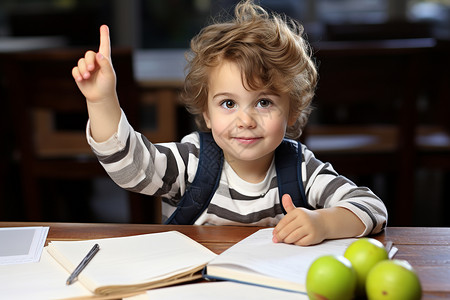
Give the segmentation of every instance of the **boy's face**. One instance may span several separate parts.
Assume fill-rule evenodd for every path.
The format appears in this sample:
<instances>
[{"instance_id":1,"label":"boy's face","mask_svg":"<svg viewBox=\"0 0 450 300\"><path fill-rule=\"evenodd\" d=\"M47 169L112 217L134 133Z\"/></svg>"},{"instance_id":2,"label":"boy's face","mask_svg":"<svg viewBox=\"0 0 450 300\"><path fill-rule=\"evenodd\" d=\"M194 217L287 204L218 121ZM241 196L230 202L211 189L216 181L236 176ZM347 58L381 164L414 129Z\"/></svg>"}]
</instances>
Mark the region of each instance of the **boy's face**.
<instances>
[{"instance_id":1,"label":"boy's face","mask_svg":"<svg viewBox=\"0 0 450 300\"><path fill-rule=\"evenodd\" d=\"M216 142L224 152L225 157L230 164L238 162L251 162L267 164L271 162L274 152L284 137L287 126L295 123L295 118L289 117L289 99L287 95L264 90L249 90L244 87L241 77L241 71L235 63L224 61L210 71L208 85L209 89L207 107L203 114L207 125L211 130Z\"/></svg>"}]
</instances>

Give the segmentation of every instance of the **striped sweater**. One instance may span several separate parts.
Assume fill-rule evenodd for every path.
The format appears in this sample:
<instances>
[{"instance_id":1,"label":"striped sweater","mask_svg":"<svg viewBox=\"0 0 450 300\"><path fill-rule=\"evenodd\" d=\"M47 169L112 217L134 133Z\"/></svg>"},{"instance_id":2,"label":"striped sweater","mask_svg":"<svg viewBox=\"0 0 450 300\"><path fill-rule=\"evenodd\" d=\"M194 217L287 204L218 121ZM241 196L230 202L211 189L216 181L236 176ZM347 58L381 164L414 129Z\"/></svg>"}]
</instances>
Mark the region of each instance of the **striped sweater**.
<instances>
[{"instance_id":1,"label":"striped sweater","mask_svg":"<svg viewBox=\"0 0 450 300\"><path fill-rule=\"evenodd\" d=\"M100 162L114 182L128 190L150 195L161 196L163 221L167 219L175 209L185 191L193 180L197 169L199 153L199 133L192 133L183 138L181 142L153 144L130 126L123 111L117 132L106 142L96 143L90 135L89 122L86 131L88 141ZM242 180L225 160L219 185L207 209L196 221L195 225L242 225L275 226L283 216L278 191L275 167L273 161L263 181L255 184ZM382 201L367 188L357 186L348 179L336 173L330 164L319 161L309 149L302 144L301 150L303 155L302 168L302 177L308 204L317 209L335 206L343 207L353 212L365 225L365 230L361 236L379 232L386 226L387 210Z\"/></svg>"}]
</instances>

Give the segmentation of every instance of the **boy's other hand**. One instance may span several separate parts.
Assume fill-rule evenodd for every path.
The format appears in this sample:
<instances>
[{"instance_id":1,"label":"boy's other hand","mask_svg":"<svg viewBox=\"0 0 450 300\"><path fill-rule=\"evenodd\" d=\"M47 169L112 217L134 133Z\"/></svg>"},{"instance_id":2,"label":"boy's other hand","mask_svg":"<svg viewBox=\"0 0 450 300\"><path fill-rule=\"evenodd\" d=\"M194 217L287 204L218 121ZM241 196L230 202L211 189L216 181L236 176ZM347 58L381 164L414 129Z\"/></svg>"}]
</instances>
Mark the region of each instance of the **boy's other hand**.
<instances>
[{"instance_id":1,"label":"boy's other hand","mask_svg":"<svg viewBox=\"0 0 450 300\"><path fill-rule=\"evenodd\" d=\"M100 27L100 42L99 49L97 53L91 50L86 52L84 57L79 60L77 66L73 68L72 75L76 82L80 90L86 98L91 103L104 101L116 97L116 93L115 89L116 85L116 78L111 59L111 51L109 29L105 24Z\"/></svg>"},{"instance_id":2,"label":"boy's other hand","mask_svg":"<svg viewBox=\"0 0 450 300\"><path fill-rule=\"evenodd\" d=\"M321 221L321 216L319 212L302 208L296 208L293 203L290 195L286 194L282 198L282 204L287 213L280 221L274 229L273 232L273 242L277 243L282 242L290 244L294 244L304 246L320 243L325 239L325 234L324 225Z\"/></svg>"}]
</instances>

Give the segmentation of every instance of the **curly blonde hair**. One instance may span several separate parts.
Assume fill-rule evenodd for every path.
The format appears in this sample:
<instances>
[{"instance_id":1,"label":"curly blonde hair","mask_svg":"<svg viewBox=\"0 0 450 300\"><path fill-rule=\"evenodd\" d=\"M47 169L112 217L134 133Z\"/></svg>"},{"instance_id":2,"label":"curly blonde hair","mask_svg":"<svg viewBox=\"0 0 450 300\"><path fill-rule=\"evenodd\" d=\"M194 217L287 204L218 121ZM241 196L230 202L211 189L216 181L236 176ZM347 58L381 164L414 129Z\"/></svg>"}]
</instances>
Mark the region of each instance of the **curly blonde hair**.
<instances>
[{"instance_id":1,"label":"curly blonde hair","mask_svg":"<svg viewBox=\"0 0 450 300\"><path fill-rule=\"evenodd\" d=\"M254 90L261 88L288 94L290 99L290 113L298 116L294 125L287 128L286 136L290 138L299 138L311 112L311 103L317 82L317 69L311 58L311 50L309 45L303 37L303 27L295 21L286 17L274 13L270 14L251 0L239 2L235 9L235 18L228 22L218 23L207 26L196 36L191 40L191 51L187 55L188 65L184 88L181 96L182 100L189 112L195 116L199 130L208 131L202 112L207 109L208 89L208 77L210 69L219 65L223 59L237 64L241 70L244 85Z\"/></svg>"}]
</instances>

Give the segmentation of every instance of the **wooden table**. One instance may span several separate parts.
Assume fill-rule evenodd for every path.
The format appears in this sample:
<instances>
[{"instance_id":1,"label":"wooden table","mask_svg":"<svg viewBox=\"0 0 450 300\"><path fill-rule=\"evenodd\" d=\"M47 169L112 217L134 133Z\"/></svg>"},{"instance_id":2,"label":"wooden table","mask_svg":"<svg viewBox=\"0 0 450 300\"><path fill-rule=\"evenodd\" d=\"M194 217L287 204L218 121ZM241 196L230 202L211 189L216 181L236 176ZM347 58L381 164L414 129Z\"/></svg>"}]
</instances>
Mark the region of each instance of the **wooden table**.
<instances>
[{"instance_id":1,"label":"wooden table","mask_svg":"<svg viewBox=\"0 0 450 300\"><path fill-rule=\"evenodd\" d=\"M416 270L421 280L423 291L423 299L450 299L450 228L397 227L389 227L382 233L373 237L384 243L391 240L399 250L395 258L407 260ZM50 226L47 241L56 240L72 240L93 239L125 236L158 232L172 230L180 231L218 254L222 252L237 242L261 228L262 227L219 226L158 225L148 224L111 224L97 223L93 224L85 223L36 223L14 222L0 222L0 227L37 226Z\"/></svg>"}]
</instances>

